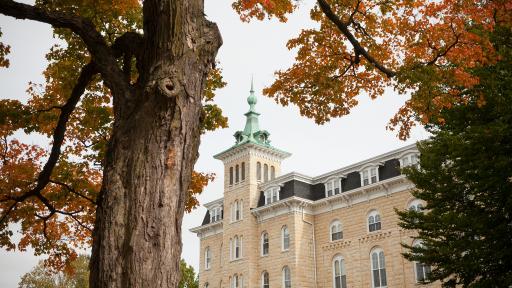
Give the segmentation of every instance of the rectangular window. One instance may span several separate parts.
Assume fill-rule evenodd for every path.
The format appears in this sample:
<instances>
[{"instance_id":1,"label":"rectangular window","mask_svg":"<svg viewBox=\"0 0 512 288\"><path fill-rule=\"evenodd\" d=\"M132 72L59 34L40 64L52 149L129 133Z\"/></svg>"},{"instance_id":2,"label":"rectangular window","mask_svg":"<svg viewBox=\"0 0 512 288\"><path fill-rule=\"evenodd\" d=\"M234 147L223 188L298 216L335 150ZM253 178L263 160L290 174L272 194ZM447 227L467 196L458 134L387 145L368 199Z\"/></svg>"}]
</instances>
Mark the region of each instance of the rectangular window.
<instances>
[{"instance_id":1,"label":"rectangular window","mask_svg":"<svg viewBox=\"0 0 512 288\"><path fill-rule=\"evenodd\" d=\"M363 186L365 186L369 184L369 181L368 170L364 170L362 174L363 182Z\"/></svg>"},{"instance_id":2,"label":"rectangular window","mask_svg":"<svg viewBox=\"0 0 512 288\"><path fill-rule=\"evenodd\" d=\"M332 233L332 241L334 241L339 240L343 238L343 233L341 230L340 232L336 232Z\"/></svg>"},{"instance_id":3,"label":"rectangular window","mask_svg":"<svg viewBox=\"0 0 512 288\"><path fill-rule=\"evenodd\" d=\"M377 181L377 168L372 168L370 169L371 173L371 183L376 183Z\"/></svg>"},{"instance_id":4,"label":"rectangular window","mask_svg":"<svg viewBox=\"0 0 512 288\"><path fill-rule=\"evenodd\" d=\"M326 183L327 198L328 197L329 197L333 195L333 189L332 182L330 182Z\"/></svg>"},{"instance_id":5,"label":"rectangular window","mask_svg":"<svg viewBox=\"0 0 512 288\"><path fill-rule=\"evenodd\" d=\"M334 180L334 194L336 195L341 193L341 181L339 180Z\"/></svg>"}]
</instances>

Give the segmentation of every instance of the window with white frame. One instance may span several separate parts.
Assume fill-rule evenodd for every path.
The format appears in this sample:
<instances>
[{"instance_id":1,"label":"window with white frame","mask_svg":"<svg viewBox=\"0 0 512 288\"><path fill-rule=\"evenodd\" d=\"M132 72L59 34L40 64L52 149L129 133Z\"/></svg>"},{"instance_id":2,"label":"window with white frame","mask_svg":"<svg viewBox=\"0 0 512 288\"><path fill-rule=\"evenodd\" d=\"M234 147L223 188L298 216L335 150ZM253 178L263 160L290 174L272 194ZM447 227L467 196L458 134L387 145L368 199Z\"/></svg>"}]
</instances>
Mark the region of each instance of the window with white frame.
<instances>
[{"instance_id":1,"label":"window with white frame","mask_svg":"<svg viewBox=\"0 0 512 288\"><path fill-rule=\"evenodd\" d=\"M414 268L416 283L422 283L429 280L429 275L431 272L431 266L420 262L414 262ZM421 247L423 246L421 242L422 241L416 241L413 244L414 247Z\"/></svg>"},{"instance_id":2,"label":"window with white frame","mask_svg":"<svg viewBox=\"0 0 512 288\"><path fill-rule=\"evenodd\" d=\"M379 248L372 250L371 255L372 282L374 288L382 288L387 287L387 280L385 264L385 260L383 250Z\"/></svg>"},{"instance_id":3,"label":"window with white frame","mask_svg":"<svg viewBox=\"0 0 512 288\"><path fill-rule=\"evenodd\" d=\"M290 242L290 236L289 231L287 227L288 226L283 226L281 230L282 248L283 251L289 250Z\"/></svg>"},{"instance_id":4,"label":"window with white frame","mask_svg":"<svg viewBox=\"0 0 512 288\"><path fill-rule=\"evenodd\" d=\"M339 178L331 178L326 182L324 183L325 187L325 196L328 197L342 193L341 192L341 179Z\"/></svg>"},{"instance_id":5,"label":"window with white frame","mask_svg":"<svg viewBox=\"0 0 512 288\"><path fill-rule=\"evenodd\" d=\"M291 274L290 270L288 266L284 266L282 270L283 288L291 288Z\"/></svg>"},{"instance_id":6,"label":"window with white frame","mask_svg":"<svg viewBox=\"0 0 512 288\"><path fill-rule=\"evenodd\" d=\"M336 220L332 222L330 226L330 240L332 241L336 241L342 239L343 237L342 225L340 221L338 220Z\"/></svg>"},{"instance_id":7,"label":"window with white frame","mask_svg":"<svg viewBox=\"0 0 512 288\"><path fill-rule=\"evenodd\" d=\"M269 237L267 232L263 232L261 236L261 255L264 256L268 255L269 251Z\"/></svg>"},{"instance_id":8,"label":"window with white frame","mask_svg":"<svg viewBox=\"0 0 512 288\"><path fill-rule=\"evenodd\" d=\"M243 242L242 244L243 237L241 236L236 236L231 240L230 241L230 246L232 246L230 250L231 258L231 260L236 260L242 258L242 248Z\"/></svg>"},{"instance_id":9,"label":"window with white frame","mask_svg":"<svg viewBox=\"0 0 512 288\"><path fill-rule=\"evenodd\" d=\"M211 251L209 247L208 246L205 250L205 270L207 270L211 268Z\"/></svg>"},{"instance_id":10,"label":"window with white frame","mask_svg":"<svg viewBox=\"0 0 512 288\"><path fill-rule=\"evenodd\" d=\"M261 288L268 288L270 287L269 282L269 273L266 271L265 270L262 274L261 279Z\"/></svg>"},{"instance_id":11,"label":"window with white frame","mask_svg":"<svg viewBox=\"0 0 512 288\"><path fill-rule=\"evenodd\" d=\"M417 153L412 153L402 156L399 160L401 169L402 168L410 166L414 166L417 168L419 168L419 154Z\"/></svg>"},{"instance_id":12,"label":"window with white frame","mask_svg":"<svg viewBox=\"0 0 512 288\"><path fill-rule=\"evenodd\" d=\"M333 288L347 288L346 275L346 274L343 257L338 255L339 256L334 257L333 262Z\"/></svg>"},{"instance_id":13,"label":"window with white frame","mask_svg":"<svg viewBox=\"0 0 512 288\"><path fill-rule=\"evenodd\" d=\"M280 187L278 186L274 187L272 187L267 189L264 193L265 201L265 205L267 205L275 202L279 200L280 199L279 195Z\"/></svg>"},{"instance_id":14,"label":"window with white frame","mask_svg":"<svg viewBox=\"0 0 512 288\"><path fill-rule=\"evenodd\" d=\"M219 206L219 207L212 208L210 211L210 222L212 223L221 220L222 212L222 207Z\"/></svg>"},{"instance_id":15,"label":"window with white frame","mask_svg":"<svg viewBox=\"0 0 512 288\"><path fill-rule=\"evenodd\" d=\"M379 213L375 210L374 210L370 212L368 216L368 231L371 232L381 230L381 218Z\"/></svg>"},{"instance_id":16,"label":"window with white frame","mask_svg":"<svg viewBox=\"0 0 512 288\"><path fill-rule=\"evenodd\" d=\"M233 288L239 288L239 278L237 274L236 274L232 277L231 286Z\"/></svg>"},{"instance_id":17,"label":"window with white frame","mask_svg":"<svg viewBox=\"0 0 512 288\"><path fill-rule=\"evenodd\" d=\"M378 167L369 167L360 171L361 181L361 186L364 186L375 183L379 181L378 172Z\"/></svg>"},{"instance_id":18,"label":"window with white frame","mask_svg":"<svg viewBox=\"0 0 512 288\"><path fill-rule=\"evenodd\" d=\"M416 199L412 201L411 201L409 205L408 209L412 211L421 212L423 209L423 204L420 200Z\"/></svg>"},{"instance_id":19,"label":"window with white frame","mask_svg":"<svg viewBox=\"0 0 512 288\"><path fill-rule=\"evenodd\" d=\"M232 203L231 208L231 222L235 222L241 220L242 218L243 201L241 200L236 200Z\"/></svg>"}]
</instances>

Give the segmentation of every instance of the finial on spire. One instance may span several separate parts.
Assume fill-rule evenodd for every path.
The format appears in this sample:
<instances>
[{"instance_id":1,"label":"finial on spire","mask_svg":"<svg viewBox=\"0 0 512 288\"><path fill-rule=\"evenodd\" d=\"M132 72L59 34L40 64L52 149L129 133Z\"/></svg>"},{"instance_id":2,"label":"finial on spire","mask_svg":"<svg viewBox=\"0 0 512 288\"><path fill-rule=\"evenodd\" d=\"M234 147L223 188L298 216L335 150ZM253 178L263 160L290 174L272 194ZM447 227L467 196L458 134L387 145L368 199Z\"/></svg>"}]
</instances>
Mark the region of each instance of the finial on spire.
<instances>
[{"instance_id":1,"label":"finial on spire","mask_svg":"<svg viewBox=\"0 0 512 288\"><path fill-rule=\"evenodd\" d=\"M254 89L253 81L253 77L251 77L251 85L250 94L248 98L247 99L248 104L250 105L250 110L248 111L255 112L255 106L257 102L257 100Z\"/></svg>"}]
</instances>

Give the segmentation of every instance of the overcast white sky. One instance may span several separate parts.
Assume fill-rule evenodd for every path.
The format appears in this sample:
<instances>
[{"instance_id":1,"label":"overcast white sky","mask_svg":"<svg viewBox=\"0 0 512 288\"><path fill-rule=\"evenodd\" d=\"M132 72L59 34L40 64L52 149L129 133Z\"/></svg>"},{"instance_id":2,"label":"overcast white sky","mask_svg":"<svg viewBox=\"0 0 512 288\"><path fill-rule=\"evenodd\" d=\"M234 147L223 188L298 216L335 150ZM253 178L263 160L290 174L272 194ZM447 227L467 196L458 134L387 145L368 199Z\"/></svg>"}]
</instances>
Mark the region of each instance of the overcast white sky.
<instances>
[{"instance_id":1,"label":"overcast white sky","mask_svg":"<svg viewBox=\"0 0 512 288\"><path fill-rule=\"evenodd\" d=\"M258 96L257 111L261 113L259 126L271 133L270 138L274 146L292 153L291 157L283 162L282 173L294 171L315 176L426 138L428 134L418 127L413 131L411 139L406 142L398 140L394 133L385 129L387 122L407 98L392 91L377 100L372 100L363 94L359 97L360 105L349 115L321 126L316 125L312 120L301 117L295 107L282 107L268 98L261 96L261 89L273 82L273 72L290 66L294 58L294 53L286 49L285 44L288 39L297 35L302 28L314 25L309 18L309 11L314 1L302 1L301 9L284 24L273 21L242 23L232 9L230 1L206 0L206 15L219 25L224 43L218 55L228 86L217 93L216 101L229 119L229 128L209 133L203 136L200 148L200 157L196 165L198 171L215 172L218 176L215 182L209 185L199 198L202 204L223 196L222 162L212 159L213 155L233 145L235 131L243 129L245 121L244 113L249 109L246 100L250 86L251 75L254 75L255 90ZM41 73L46 66L45 54L53 43L50 26L29 21L22 21L0 15L0 24L3 34L2 41L12 46L11 65L10 69L0 69L0 98L28 99L25 92L29 81L40 83L44 81ZM29 271L39 260L31 252L10 252L0 249L0 287L16 287L21 275ZM183 218L183 258L197 269L199 260L199 242L196 236L187 230L201 224L205 208L200 208ZM37 138L28 140L37 143Z\"/></svg>"}]
</instances>

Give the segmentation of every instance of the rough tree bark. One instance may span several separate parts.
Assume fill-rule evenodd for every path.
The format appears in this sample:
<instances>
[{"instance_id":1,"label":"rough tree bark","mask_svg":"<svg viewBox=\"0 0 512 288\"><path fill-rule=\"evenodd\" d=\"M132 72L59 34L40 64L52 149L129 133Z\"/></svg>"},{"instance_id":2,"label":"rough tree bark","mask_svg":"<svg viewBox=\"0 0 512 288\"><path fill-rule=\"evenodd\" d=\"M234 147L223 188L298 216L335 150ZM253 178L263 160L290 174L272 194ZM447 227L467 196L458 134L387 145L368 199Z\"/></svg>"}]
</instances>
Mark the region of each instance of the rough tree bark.
<instances>
[{"instance_id":1,"label":"rough tree bark","mask_svg":"<svg viewBox=\"0 0 512 288\"><path fill-rule=\"evenodd\" d=\"M112 137L109 144L94 233L90 283L90 287L177 287L179 282L179 263L181 255L181 227L187 190L191 179L192 169L198 155L201 100L208 71L213 64L217 51L221 44L221 38L216 25L206 20L203 11L203 0L146 0L143 7L144 19L144 35L138 65L140 78L132 93L113 90L115 118Z\"/></svg>"}]
</instances>

